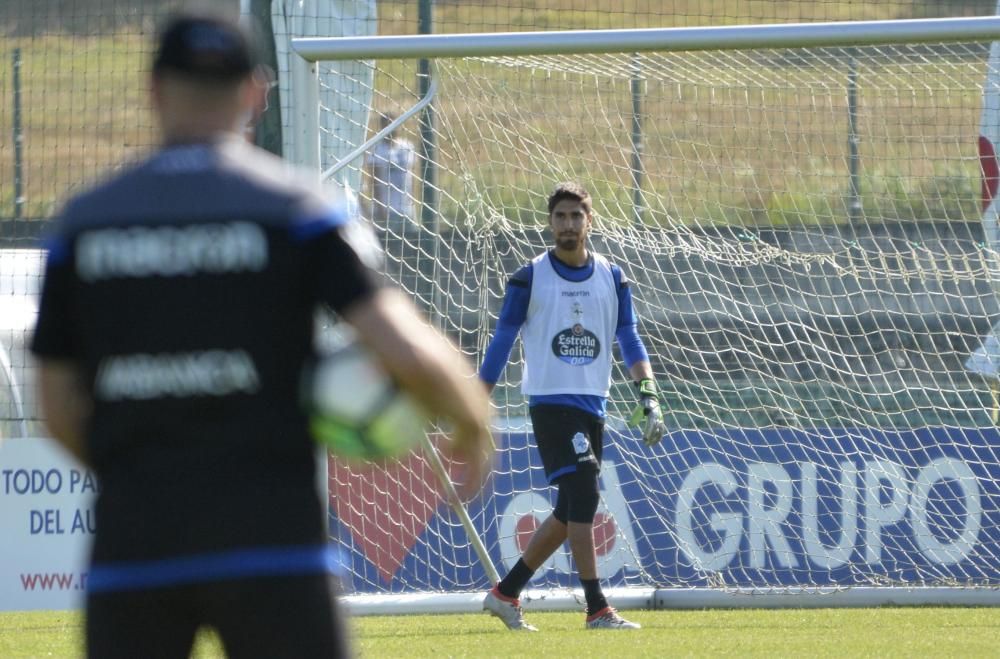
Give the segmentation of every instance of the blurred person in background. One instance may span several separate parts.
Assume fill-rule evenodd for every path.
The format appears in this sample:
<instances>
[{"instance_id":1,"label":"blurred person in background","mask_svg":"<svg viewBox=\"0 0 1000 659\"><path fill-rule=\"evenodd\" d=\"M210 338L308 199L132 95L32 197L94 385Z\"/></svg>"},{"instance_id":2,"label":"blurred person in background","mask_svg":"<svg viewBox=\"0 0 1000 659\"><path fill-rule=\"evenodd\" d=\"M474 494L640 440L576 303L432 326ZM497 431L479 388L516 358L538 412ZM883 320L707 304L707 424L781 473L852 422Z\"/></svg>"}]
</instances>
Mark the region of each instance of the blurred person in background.
<instances>
[{"instance_id":1,"label":"blurred person in background","mask_svg":"<svg viewBox=\"0 0 1000 659\"><path fill-rule=\"evenodd\" d=\"M340 657L350 652L332 588L335 562L326 534L326 503L316 490L317 450L299 394L304 369L315 356L315 312L324 305L339 313L395 379L428 410L454 428L450 447L468 464L467 487L481 486L490 448L488 398L472 369L448 341L422 321L410 301L380 281L378 251L354 236L361 227L319 191L314 177L298 176L284 162L248 143L241 132L262 101L252 39L235 23L211 15L187 14L171 18L159 38L151 73L151 98L163 141L156 153L68 201L48 242L46 270L32 350L39 359L39 396L50 435L98 475L101 487L96 506L97 530L91 554L86 598L86 644L89 657L188 657L198 628L214 627L231 657Z\"/></svg>"}]
</instances>

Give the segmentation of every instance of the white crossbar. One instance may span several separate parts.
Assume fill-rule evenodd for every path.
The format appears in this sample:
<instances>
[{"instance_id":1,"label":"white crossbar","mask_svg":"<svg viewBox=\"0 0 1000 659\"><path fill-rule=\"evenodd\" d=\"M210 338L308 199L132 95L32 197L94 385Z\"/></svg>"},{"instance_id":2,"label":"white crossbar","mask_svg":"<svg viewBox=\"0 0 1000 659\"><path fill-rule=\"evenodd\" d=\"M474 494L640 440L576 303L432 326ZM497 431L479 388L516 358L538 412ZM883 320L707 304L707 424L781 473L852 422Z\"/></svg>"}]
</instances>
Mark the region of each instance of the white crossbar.
<instances>
[{"instance_id":1,"label":"white crossbar","mask_svg":"<svg viewBox=\"0 0 1000 659\"><path fill-rule=\"evenodd\" d=\"M971 41L988 41L1000 39L1000 16L961 18L805 23L703 27L456 34L410 35L292 39L292 46L301 57L309 61L364 59L392 59L510 55L535 55L662 51L722 50L877 45L881 44Z\"/></svg>"}]
</instances>

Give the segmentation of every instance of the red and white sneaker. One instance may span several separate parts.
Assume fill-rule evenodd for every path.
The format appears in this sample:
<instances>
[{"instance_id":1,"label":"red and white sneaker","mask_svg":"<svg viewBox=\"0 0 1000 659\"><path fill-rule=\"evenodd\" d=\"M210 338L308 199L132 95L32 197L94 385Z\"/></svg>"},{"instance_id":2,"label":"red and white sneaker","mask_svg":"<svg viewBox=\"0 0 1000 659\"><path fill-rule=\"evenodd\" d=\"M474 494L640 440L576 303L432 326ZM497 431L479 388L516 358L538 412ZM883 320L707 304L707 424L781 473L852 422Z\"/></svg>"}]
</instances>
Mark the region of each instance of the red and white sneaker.
<instances>
[{"instance_id":1,"label":"red and white sneaker","mask_svg":"<svg viewBox=\"0 0 1000 659\"><path fill-rule=\"evenodd\" d=\"M535 632L539 630L525 621L523 617L523 612L519 600L515 598L510 598L500 593L496 585L485 597L483 605L484 610L501 619L509 630Z\"/></svg>"},{"instance_id":2,"label":"red and white sneaker","mask_svg":"<svg viewBox=\"0 0 1000 659\"><path fill-rule=\"evenodd\" d=\"M615 609L611 607L607 607L591 615L586 617L586 629L608 629L623 630L640 629L642 625L628 621L621 617Z\"/></svg>"}]
</instances>

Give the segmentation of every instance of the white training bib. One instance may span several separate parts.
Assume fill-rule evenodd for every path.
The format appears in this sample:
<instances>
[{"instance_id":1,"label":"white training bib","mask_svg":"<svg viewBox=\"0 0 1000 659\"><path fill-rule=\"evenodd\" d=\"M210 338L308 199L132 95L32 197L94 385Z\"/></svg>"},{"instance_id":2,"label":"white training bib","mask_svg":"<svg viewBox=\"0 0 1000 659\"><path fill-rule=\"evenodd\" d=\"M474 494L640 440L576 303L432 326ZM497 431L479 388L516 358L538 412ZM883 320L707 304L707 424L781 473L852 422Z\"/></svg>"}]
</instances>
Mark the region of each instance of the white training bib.
<instances>
[{"instance_id":1,"label":"white training bib","mask_svg":"<svg viewBox=\"0 0 1000 659\"><path fill-rule=\"evenodd\" d=\"M561 277L554 269L549 254L545 253L532 260L533 273L527 317L521 331L526 361L521 389L525 395L579 394L605 396L609 394L611 371L611 347L618 318L618 298L610 263L600 255L594 254L594 271L591 277L581 282L572 282Z\"/></svg>"}]
</instances>

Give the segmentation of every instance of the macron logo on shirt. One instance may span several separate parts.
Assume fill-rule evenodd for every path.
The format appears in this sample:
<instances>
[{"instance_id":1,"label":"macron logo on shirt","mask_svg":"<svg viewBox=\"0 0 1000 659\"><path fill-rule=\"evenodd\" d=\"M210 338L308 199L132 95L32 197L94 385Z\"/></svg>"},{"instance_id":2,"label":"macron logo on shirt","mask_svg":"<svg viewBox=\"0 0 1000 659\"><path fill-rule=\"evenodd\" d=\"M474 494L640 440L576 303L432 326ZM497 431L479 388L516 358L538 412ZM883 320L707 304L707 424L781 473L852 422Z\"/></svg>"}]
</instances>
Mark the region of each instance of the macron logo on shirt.
<instances>
[{"instance_id":1,"label":"macron logo on shirt","mask_svg":"<svg viewBox=\"0 0 1000 659\"><path fill-rule=\"evenodd\" d=\"M173 277L203 274L224 274L248 271L261 271L267 266L269 255L267 238L262 228L251 222L238 221L226 223L199 224L179 227L174 226L111 228L84 232L76 243L76 267L79 278L87 283L116 278Z\"/></svg>"}]
</instances>

